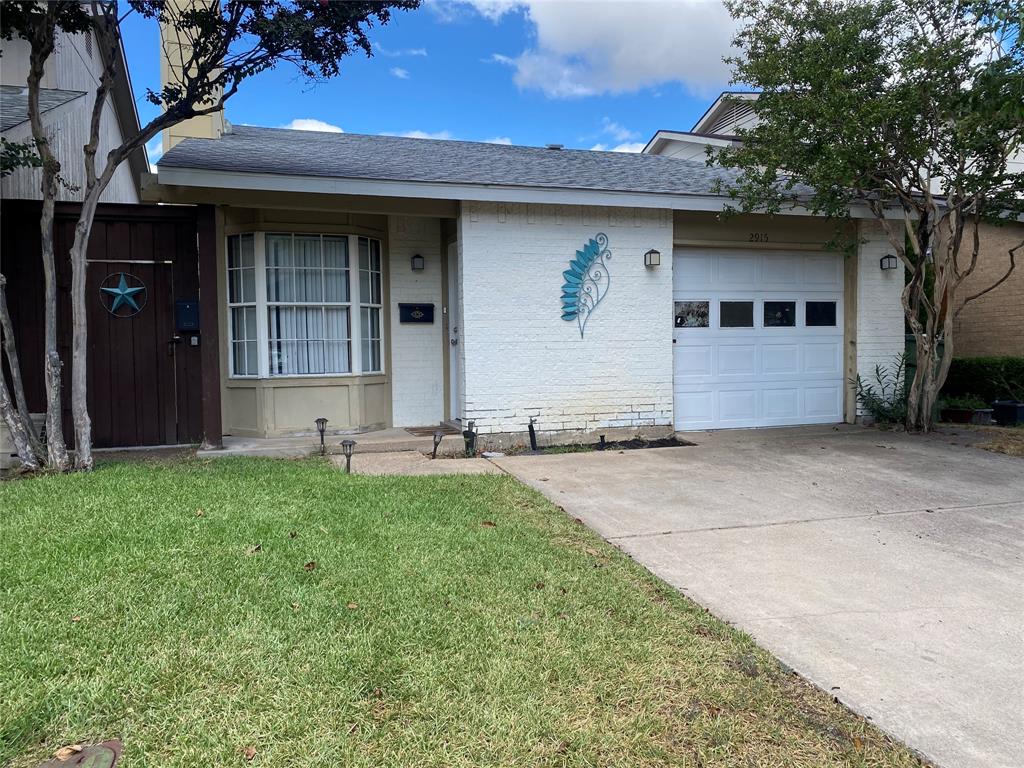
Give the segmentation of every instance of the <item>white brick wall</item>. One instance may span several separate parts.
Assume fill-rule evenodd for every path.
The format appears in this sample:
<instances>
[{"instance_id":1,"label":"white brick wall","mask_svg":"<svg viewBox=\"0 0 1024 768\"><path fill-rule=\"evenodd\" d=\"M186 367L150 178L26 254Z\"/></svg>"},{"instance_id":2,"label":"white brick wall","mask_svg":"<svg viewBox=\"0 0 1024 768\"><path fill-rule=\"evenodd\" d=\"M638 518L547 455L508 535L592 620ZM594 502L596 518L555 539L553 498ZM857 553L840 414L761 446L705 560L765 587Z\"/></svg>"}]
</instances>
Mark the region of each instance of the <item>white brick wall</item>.
<instances>
[{"instance_id":1,"label":"white brick wall","mask_svg":"<svg viewBox=\"0 0 1024 768\"><path fill-rule=\"evenodd\" d=\"M525 432L530 415L536 417L538 432L664 426L672 424L672 220L670 212L644 209L463 202L459 224L463 417L475 420L479 433ZM582 339L576 322L561 320L562 274L579 248L601 231L608 236L610 286L605 298L590 318ZM663 253L661 267L645 269L642 255L652 247Z\"/></svg>"},{"instance_id":2,"label":"white brick wall","mask_svg":"<svg viewBox=\"0 0 1024 768\"><path fill-rule=\"evenodd\" d=\"M865 378L873 375L876 364L888 367L905 348L904 317L900 296L904 285L904 272L901 266L893 270L880 270L881 256L894 252L879 222L865 218L860 225L861 244L858 255L857 286L857 372Z\"/></svg>"},{"instance_id":3,"label":"white brick wall","mask_svg":"<svg viewBox=\"0 0 1024 768\"><path fill-rule=\"evenodd\" d=\"M390 216L388 241L390 280L391 371L392 383L393 425L397 427L433 425L443 420L443 386L442 266L440 244L440 222L436 218ZM398 303L434 303L435 317L433 324L400 324ZM419 273L411 271L411 256L421 254L425 260L425 269Z\"/></svg>"}]
</instances>

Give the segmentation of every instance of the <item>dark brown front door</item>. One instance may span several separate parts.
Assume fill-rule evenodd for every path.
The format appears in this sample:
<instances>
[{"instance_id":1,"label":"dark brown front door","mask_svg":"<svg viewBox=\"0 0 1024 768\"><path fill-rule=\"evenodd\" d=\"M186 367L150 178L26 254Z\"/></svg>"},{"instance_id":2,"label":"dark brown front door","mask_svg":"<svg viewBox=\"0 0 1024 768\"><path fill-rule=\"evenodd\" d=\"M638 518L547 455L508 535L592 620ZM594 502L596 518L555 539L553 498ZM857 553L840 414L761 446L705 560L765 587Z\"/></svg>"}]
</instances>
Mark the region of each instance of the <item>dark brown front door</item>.
<instances>
[{"instance_id":1,"label":"dark brown front door","mask_svg":"<svg viewBox=\"0 0 1024 768\"><path fill-rule=\"evenodd\" d=\"M175 314L176 301L197 299L195 232L192 223L141 219L133 221L97 221L90 242L87 292L89 336L89 401L96 447L170 445L194 442L199 438L199 334L179 329Z\"/></svg>"}]
</instances>

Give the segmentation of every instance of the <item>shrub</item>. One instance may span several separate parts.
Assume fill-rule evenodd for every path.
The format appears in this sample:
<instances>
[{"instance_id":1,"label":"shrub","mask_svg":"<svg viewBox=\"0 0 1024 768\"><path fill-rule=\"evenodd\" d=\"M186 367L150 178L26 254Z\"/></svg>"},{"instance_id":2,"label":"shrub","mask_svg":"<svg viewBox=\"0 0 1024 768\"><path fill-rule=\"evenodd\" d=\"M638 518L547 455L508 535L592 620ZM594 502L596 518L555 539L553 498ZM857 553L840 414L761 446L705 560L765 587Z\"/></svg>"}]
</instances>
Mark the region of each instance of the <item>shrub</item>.
<instances>
[{"instance_id":1,"label":"shrub","mask_svg":"<svg viewBox=\"0 0 1024 768\"><path fill-rule=\"evenodd\" d=\"M976 395L967 395L944 398L941 402L941 408L946 409L973 410L986 409L989 407L986 400Z\"/></svg>"},{"instance_id":2,"label":"shrub","mask_svg":"<svg viewBox=\"0 0 1024 768\"><path fill-rule=\"evenodd\" d=\"M904 423L907 413L907 356L900 353L889 366L876 365L873 376L865 381L859 374L855 380L857 401L861 408L878 423L885 424Z\"/></svg>"},{"instance_id":3,"label":"shrub","mask_svg":"<svg viewBox=\"0 0 1024 768\"><path fill-rule=\"evenodd\" d=\"M988 403L998 399L1024 400L1024 357L1008 357L999 357L957 358L953 360L942 393L944 399L967 395L972 393Z\"/></svg>"}]
</instances>

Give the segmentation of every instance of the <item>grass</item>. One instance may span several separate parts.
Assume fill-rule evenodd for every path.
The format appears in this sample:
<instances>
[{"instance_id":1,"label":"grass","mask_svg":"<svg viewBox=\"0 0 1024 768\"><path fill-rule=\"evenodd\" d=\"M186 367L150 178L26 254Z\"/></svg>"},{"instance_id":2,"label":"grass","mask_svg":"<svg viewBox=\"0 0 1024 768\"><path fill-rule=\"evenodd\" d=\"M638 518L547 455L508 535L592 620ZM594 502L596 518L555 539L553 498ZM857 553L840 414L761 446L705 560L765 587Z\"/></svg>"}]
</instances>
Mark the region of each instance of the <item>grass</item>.
<instances>
[{"instance_id":1,"label":"grass","mask_svg":"<svg viewBox=\"0 0 1024 768\"><path fill-rule=\"evenodd\" d=\"M120 768L183 766L918 766L913 754L785 669L743 635L670 589L534 493L507 477L349 477L318 461L223 460L109 463L88 474L0 482L0 765L33 766L63 745L118 737L125 743Z\"/></svg>"},{"instance_id":2,"label":"grass","mask_svg":"<svg viewBox=\"0 0 1024 768\"><path fill-rule=\"evenodd\" d=\"M1024 424L1010 427L998 426L986 426L958 424L945 424L946 429L977 435L977 439L971 443L974 447L1015 457L1024 457Z\"/></svg>"}]
</instances>

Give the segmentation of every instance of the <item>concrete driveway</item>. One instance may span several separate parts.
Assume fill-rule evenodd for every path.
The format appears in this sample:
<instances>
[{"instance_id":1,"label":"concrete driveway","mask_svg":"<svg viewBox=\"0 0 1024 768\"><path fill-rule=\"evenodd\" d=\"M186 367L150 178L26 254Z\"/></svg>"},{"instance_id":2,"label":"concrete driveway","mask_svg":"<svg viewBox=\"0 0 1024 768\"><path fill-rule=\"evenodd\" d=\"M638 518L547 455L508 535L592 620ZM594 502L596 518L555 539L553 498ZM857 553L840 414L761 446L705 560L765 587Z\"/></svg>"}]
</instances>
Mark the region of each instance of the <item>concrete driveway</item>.
<instances>
[{"instance_id":1,"label":"concrete driveway","mask_svg":"<svg viewBox=\"0 0 1024 768\"><path fill-rule=\"evenodd\" d=\"M949 444L947 438L910 436L852 427L821 427L699 434L694 447L503 458L497 464L566 509L675 587L748 633L794 669L941 766L1024 766L1024 464L1022 460Z\"/></svg>"}]
</instances>

